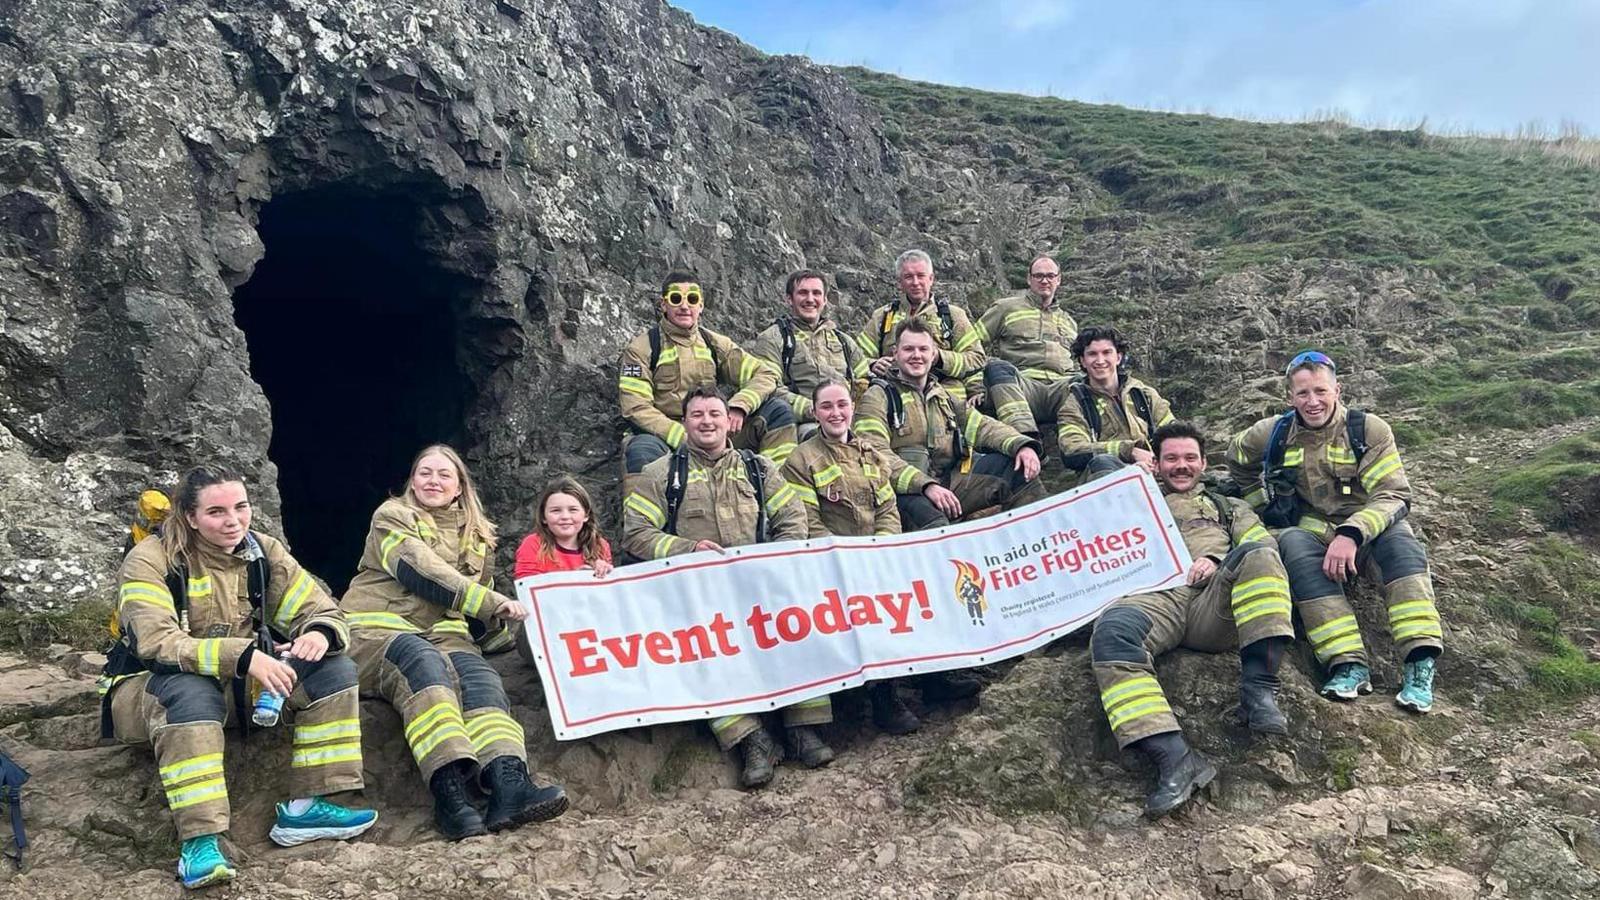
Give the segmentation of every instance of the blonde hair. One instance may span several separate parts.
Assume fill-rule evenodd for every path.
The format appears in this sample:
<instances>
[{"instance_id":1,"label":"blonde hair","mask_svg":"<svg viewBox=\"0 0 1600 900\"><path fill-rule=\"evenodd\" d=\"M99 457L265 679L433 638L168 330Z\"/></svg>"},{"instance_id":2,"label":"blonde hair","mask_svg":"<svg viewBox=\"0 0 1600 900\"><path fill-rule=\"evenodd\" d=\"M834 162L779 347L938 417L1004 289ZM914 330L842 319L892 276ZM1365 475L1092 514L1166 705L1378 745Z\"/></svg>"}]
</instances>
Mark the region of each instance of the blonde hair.
<instances>
[{"instance_id":1,"label":"blonde hair","mask_svg":"<svg viewBox=\"0 0 1600 900\"><path fill-rule=\"evenodd\" d=\"M555 557L557 540L545 521L545 509L549 498L556 494L566 494L576 498L585 513L586 519L577 536L577 544L586 562L591 564L603 558L603 541L596 522L593 504L587 491L576 479L569 475L562 474L555 477L548 483L538 498L535 516L535 531L541 542L540 554L542 561L551 562Z\"/></svg>"},{"instance_id":2,"label":"blonde hair","mask_svg":"<svg viewBox=\"0 0 1600 900\"><path fill-rule=\"evenodd\" d=\"M188 521L188 515L198 511L200 495L205 488L220 484L237 482L243 485L243 477L233 470L219 464L204 464L191 469L184 474L175 490L173 505L177 514L168 516L161 525L159 534L163 549L169 561L180 562L191 571L196 568L194 555L199 538L194 528Z\"/></svg>"},{"instance_id":3,"label":"blonde hair","mask_svg":"<svg viewBox=\"0 0 1600 900\"><path fill-rule=\"evenodd\" d=\"M456 470L461 489L458 499L464 512L463 535L465 539L485 544L490 551L497 545L496 525L486 516L469 472L458 452L447 444L432 444L422 449L416 456L411 464L402 498L407 504L420 509L426 509L413 492L412 481L422 460L433 453L444 456Z\"/></svg>"}]
</instances>

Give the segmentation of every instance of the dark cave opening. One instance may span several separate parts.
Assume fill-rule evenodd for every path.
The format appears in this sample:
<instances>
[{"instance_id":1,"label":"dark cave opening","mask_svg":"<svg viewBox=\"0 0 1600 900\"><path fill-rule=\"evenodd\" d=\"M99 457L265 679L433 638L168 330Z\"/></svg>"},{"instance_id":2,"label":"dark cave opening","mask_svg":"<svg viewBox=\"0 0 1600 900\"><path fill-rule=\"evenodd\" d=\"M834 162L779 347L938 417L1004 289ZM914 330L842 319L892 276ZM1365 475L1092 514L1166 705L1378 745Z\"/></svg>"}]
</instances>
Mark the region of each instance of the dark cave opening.
<instances>
[{"instance_id":1,"label":"dark cave opening","mask_svg":"<svg viewBox=\"0 0 1600 900\"><path fill-rule=\"evenodd\" d=\"M412 456L425 444L443 441L460 447L472 385L458 363L459 311L471 282L442 268L420 240L427 219L416 198L400 192L375 194L342 189L320 189L276 197L262 209L258 229L266 250L250 279L234 292L235 318L247 339L252 376L271 403L273 431L268 454L278 468L283 528L297 559L341 594L357 567L372 512L382 500L403 488Z\"/></svg>"}]
</instances>

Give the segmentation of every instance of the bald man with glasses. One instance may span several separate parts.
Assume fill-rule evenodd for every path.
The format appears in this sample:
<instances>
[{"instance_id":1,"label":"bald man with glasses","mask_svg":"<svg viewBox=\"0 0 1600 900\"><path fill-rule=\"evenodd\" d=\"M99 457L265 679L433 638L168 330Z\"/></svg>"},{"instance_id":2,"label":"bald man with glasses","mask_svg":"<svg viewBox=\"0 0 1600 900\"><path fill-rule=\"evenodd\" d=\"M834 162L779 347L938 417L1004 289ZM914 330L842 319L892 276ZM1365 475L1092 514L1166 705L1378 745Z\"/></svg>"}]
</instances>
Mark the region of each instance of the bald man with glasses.
<instances>
[{"instance_id":1,"label":"bald man with glasses","mask_svg":"<svg viewBox=\"0 0 1600 900\"><path fill-rule=\"evenodd\" d=\"M974 395L981 386L986 406L998 419L1018 431L1038 439L1043 424L1056 424L1057 410L1067 395L1074 362L1070 348L1079 330L1074 318L1054 304L1060 281L1060 267L1050 256L1040 255L1029 265L1028 290L1023 294L998 300L984 313L976 327L990 359L967 386Z\"/></svg>"}]
</instances>

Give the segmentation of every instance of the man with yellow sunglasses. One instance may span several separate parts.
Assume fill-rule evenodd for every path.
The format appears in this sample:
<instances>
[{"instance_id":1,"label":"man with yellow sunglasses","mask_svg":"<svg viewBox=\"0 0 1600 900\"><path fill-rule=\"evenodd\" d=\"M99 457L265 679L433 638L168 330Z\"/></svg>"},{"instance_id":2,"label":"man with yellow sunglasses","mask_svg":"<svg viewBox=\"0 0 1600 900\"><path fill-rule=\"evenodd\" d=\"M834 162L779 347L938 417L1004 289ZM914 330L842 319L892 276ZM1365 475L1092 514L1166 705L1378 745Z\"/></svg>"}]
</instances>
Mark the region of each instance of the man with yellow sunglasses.
<instances>
[{"instance_id":1,"label":"man with yellow sunglasses","mask_svg":"<svg viewBox=\"0 0 1600 900\"><path fill-rule=\"evenodd\" d=\"M682 445L686 432L681 420L683 398L699 386L721 386L729 392L728 411L734 447L756 449L780 467L797 444L796 420L790 406L771 397L777 385L777 374L729 338L699 325L706 303L706 292L694 274L675 270L663 282L659 300L660 321L635 337L623 350L619 365L619 404L630 430L623 444L626 476L636 476L646 465Z\"/></svg>"}]
</instances>

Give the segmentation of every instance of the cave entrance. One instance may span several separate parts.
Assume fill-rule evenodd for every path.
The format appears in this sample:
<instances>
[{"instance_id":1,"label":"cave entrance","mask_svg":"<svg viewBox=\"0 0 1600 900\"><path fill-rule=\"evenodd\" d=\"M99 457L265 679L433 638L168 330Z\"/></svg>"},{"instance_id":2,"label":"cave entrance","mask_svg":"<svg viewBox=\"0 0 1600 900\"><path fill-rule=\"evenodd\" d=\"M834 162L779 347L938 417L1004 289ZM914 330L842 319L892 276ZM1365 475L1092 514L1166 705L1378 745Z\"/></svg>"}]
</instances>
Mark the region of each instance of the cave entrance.
<instances>
[{"instance_id":1,"label":"cave entrance","mask_svg":"<svg viewBox=\"0 0 1600 900\"><path fill-rule=\"evenodd\" d=\"M432 223L425 204L406 193L373 194L341 189L319 189L276 197L262 209L258 228L266 253L249 280L234 291L235 320L246 336L252 376L271 403L273 431L268 454L277 467L284 531L298 560L341 594L356 570L373 509L404 485L412 455L430 441L461 445L472 386L458 364L460 313L472 282L448 270L425 247Z\"/></svg>"}]
</instances>

